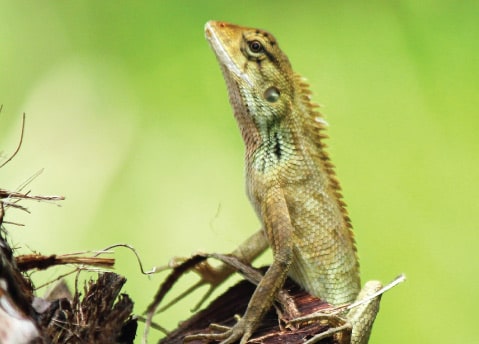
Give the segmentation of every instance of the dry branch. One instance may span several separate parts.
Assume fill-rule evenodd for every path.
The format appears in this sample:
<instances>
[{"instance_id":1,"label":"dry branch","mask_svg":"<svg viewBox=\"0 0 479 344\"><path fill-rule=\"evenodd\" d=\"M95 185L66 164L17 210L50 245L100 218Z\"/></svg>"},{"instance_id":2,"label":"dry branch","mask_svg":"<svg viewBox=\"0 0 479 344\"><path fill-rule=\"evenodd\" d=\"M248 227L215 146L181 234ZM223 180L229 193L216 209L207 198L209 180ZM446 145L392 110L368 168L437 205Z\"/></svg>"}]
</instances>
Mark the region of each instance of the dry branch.
<instances>
[{"instance_id":1,"label":"dry branch","mask_svg":"<svg viewBox=\"0 0 479 344\"><path fill-rule=\"evenodd\" d=\"M235 324L237 315L241 315L245 312L247 305L256 286L245 279L232 287L216 299L207 307L186 320L181 322L178 327L161 340L160 344L181 344L186 336L201 333L210 333L215 330L210 327L212 323L229 327ZM318 334L341 325L344 323L340 317L332 317L325 321L314 321L299 327L287 326L287 322L291 319L284 309L279 316L277 311L278 307L272 307L263 320L261 325L255 332L249 342L254 343L285 343L298 344L302 343ZM293 300L301 316L307 315L317 311L329 309L330 305L312 296L303 290L296 284L292 280L288 279L283 289ZM207 257L203 255L196 255L175 267L160 287L154 299L147 312L150 316L162 301L167 292L171 290L180 277L195 265L201 263ZM350 343L350 330L335 333L332 337L324 339L319 343ZM232 265L251 276L251 267L236 260ZM187 343L196 344L201 343L201 341L191 341ZM224 258L228 256L221 256L222 262ZM218 258L217 255L211 255Z\"/></svg>"}]
</instances>

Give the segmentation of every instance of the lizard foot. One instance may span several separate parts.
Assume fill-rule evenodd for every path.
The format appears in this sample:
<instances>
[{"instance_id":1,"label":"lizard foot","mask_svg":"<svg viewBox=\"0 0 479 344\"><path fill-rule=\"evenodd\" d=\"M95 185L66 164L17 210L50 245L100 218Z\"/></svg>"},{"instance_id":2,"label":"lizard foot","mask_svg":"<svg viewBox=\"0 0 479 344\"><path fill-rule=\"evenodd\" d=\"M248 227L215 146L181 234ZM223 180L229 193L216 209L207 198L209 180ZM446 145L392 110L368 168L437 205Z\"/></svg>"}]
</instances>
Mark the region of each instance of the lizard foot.
<instances>
[{"instance_id":1,"label":"lizard foot","mask_svg":"<svg viewBox=\"0 0 479 344\"><path fill-rule=\"evenodd\" d=\"M204 286L209 286L206 292L192 309L192 311L198 310L220 284L231 274L233 270L229 270L226 266L215 267L205 260L193 266L191 270L198 274L200 278L200 280L158 310L158 312L163 312L196 290ZM165 266L158 268L156 272L167 270L173 270L200 255L196 255L189 258L179 257L175 257Z\"/></svg>"},{"instance_id":2,"label":"lizard foot","mask_svg":"<svg viewBox=\"0 0 479 344\"><path fill-rule=\"evenodd\" d=\"M220 333L201 333L184 337L184 342L187 342L195 340L200 340L208 342L213 341L221 341L220 344L231 344L236 343L239 339L241 344L246 344L248 340L251 336L254 329L250 326L241 318L233 327L228 327L216 324L211 324L209 329L224 331Z\"/></svg>"},{"instance_id":3,"label":"lizard foot","mask_svg":"<svg viewBox=\"0 0 479 344\"><path fill-rule=\"evenodd\" d=\"M350 334L352 330L352 325L348 322L343 325L336 327L331 328L321 333L316 335L305 342L303 343L306 344L313 344L317 343L323 339L331 337L337 333L344 331L348 331Z\"/></svg>"},{"instance_id":4,"label":"lizard foot","mask_svg":"<svg viewBox=\"0 0 479 344\"><path fill-rule=\"evenodd\" d=\"M323 339L331 337L340 332L347 333L347 337L349 338L352 330L352 324L346 319L339 315L339 313L334 313L316 312L311 314L293 319L288 322L286 326L295 326L297 327L301 324L314 322L318 322L322 324L327 324L330 328L323 332L316 335L305 342L304 344L312 344L317 343ZM345 342L349 342L347 339ZM339 341L342 343L343 341Z\"/></svg>"}]
</instances>

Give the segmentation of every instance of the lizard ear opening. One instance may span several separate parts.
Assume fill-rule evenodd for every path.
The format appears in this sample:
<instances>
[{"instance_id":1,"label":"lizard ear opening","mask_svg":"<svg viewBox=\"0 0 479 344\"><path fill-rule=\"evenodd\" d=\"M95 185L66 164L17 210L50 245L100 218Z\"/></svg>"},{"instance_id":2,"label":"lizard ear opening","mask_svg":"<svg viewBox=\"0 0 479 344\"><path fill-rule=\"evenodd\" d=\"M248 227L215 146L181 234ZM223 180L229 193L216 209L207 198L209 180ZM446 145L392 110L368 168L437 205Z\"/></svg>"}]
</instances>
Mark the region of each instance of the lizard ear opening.
<instances>
[{"instance_id":1,"label":"lizard ear opening","mask_svg":"<svg viewBox=\"0 0 479 344\"><path fill-rule=\"evenodd\" d=\"M280 91L275 87L273 86L266 89L263 96L266 101L273 103L277 101L279 101L278 100L280 96Z\"/></svg>"}]
</instances>

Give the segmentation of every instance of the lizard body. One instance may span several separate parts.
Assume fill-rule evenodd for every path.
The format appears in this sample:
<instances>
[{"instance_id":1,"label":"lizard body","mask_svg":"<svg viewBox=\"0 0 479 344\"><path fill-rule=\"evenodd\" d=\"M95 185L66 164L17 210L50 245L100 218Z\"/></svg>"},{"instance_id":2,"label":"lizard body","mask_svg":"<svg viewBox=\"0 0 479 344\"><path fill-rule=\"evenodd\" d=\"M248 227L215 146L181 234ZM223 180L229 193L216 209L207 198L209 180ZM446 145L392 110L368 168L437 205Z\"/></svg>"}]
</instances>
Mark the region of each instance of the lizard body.
<instances>
[{"instance_id":1,"label":"lizard body","mask_svg":"<svg viewBox=\"0 0 479 344\"><path fill-rule=\"evenodd\" d=\"M288 275L310 293L334 305L338 305L354 301L360 292L359 267L353 233L334 171L323 142L325 122L310 99L308 86L301 77L294 73L287 57L280 49L274 37L266 31L221 22L209 21L205 28L206 36L219 62L228 88L229 98L245 144L245 158L247 194L263 226L266 236L257 236L258 240L267 240L273 252L273 263L260 281L244 315L235 326L225 333L204 335L204 339L219 339L226 343L232 343L238 340L245 343L269 308ZM353 330L352 342L366 344L377 308L366 329L358 328L359 334L355 335ZM264 242L259 242L257 252L251 258L264 249ZM355 310L354 318L363 318Z\"/></svg>"}]
</instances>

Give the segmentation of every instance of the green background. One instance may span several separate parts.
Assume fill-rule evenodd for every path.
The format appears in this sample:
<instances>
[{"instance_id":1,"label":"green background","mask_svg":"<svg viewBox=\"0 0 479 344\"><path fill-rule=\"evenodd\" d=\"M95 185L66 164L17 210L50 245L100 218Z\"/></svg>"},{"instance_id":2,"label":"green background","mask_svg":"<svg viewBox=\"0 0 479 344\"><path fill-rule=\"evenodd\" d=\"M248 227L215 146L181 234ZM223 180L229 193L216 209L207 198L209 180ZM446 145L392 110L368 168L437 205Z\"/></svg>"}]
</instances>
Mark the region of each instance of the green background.
<instances>
[{"instance_id":1,"label":"green background","mask_svg":"<svg viewBox=\"0 0 479 344\"><path fill-rule=\"evenodd\" d=\"M61 194L67 197L61 208L46 204L27 203L32 215L9 209L6 220L25 223L25 227L8 226L13 242L27 252L64 253L100 249L114 243L129 243L138 250L146 267L165 265L171 256L186 256L197 250L227 252L260 226L243 192L243 145L231 112L222 76L202 33L205 22L211 18L271 30L289 57L295 70L308 78L316 101L326 105L323 109L330 124L330 151L337 170L355 229L364 281L375 278L386 282L404 271L409 280L385 295L370 343L479 343L476 326L479 304L478 211L479 1L318 1L314 2L272 1L1 1L0 8L0 104L4 105L0 118L0 148L4 157L13 151L18 141L22 112L27 113L26 134L21 151L12 162L0 170L1 188L15 189L43 167L45 171L27 187L37 194ZM116 270L129 278L125 290L136 300L135 312L142 313L165 274L143 277L131 252L118 249ZM200 292L154 319L170 329L180 320L187 317ZM52 279L58 270L33 274L40 281ZM191 275L178 286L179 291L197 278ZM270 261L270 253L262 256L262 264Z\"/></svg>"}]
</instances>

